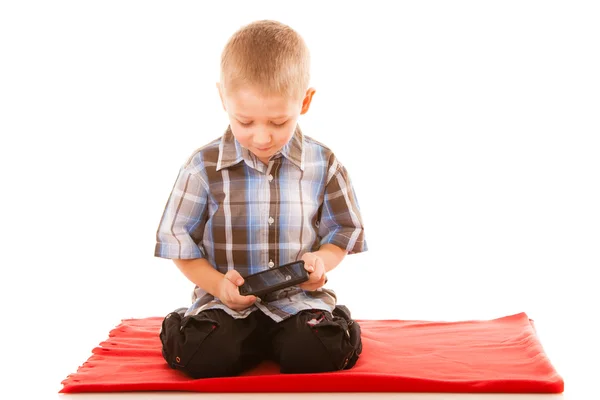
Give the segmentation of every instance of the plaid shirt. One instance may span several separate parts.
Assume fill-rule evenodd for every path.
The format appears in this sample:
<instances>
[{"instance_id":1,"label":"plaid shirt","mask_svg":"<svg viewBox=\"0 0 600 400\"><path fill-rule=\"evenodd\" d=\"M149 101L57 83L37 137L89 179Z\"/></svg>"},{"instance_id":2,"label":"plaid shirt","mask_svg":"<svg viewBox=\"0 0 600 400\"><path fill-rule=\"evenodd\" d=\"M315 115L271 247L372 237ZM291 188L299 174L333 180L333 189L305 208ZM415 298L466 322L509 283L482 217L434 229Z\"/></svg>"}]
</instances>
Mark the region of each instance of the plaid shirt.
<instances>
[{"instance_id":1,"label":"plaid shirt","mask_svg":"<svg viewBox=\"0 0 600 400\"><path fill-rule=\"evenodd\" d=\"M301 259L304 253L318 250L325 243L334 244L351 254L367 250L359 207L347 171L328 148L303 134L298 126L288 144L265 165L235 139L229 127L222 137L197 150L181 168L158 227L155 256L173 259L205 258L222 274L234 268L243 276ZM222 309L235 318L244 318L258 308L277 322L306 309L316 309L332 311L336 304L336 295L332 290L324 288L313 291L305 291L296 286L278 291L258 301L251 307L240 312L232 310L196 285L187 315L196 314L203 310L217 308Z\"/></svg>"}]
</instances>

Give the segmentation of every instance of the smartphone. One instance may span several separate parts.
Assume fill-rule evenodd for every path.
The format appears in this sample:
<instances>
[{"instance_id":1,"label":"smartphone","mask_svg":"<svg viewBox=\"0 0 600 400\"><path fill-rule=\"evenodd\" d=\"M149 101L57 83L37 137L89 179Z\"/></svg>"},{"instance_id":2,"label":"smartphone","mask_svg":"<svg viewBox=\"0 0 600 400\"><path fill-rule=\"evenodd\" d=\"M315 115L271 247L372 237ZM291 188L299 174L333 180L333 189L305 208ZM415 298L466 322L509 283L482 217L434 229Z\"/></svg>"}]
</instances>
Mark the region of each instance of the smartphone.
<instances>
[{"instance_id":1,"label":"smartphone","mask_svg":"<svg viewBox=\"0 0 600 400\"><path fill-rule=\"evenodd\" d=\"M244 284L238 288L241 295L254 295L259 297L277 290L296 285L305 282L309 279L308 271L306 271L304 261L300 260L253 274L244 277Z\"/></svg>"}]
</instances>

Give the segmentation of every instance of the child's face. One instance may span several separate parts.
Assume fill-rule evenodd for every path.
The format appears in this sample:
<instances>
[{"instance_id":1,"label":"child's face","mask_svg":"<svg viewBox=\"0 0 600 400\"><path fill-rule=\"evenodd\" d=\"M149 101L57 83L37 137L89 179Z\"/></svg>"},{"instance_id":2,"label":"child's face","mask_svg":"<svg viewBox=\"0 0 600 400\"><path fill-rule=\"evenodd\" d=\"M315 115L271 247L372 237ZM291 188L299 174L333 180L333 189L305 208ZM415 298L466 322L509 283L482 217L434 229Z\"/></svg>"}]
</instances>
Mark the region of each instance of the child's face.
<instances>
[{"instance_id":1,"label":"child's face","mask_svg":"<svg viewBox=\"0 0 600 400\"><path fill-rule=\"evenodd\" d=\"M217 84L224 109L228 113L232 132L239 143L253 153L258 159L267 164L271 156L281 150L293 136L299 116L307 112L315 90L310 88L303 99L295 99L277 95L266 96L251 87L243 87L231 93L223 93L220 84Z\"/></svg>"}]
</instances>

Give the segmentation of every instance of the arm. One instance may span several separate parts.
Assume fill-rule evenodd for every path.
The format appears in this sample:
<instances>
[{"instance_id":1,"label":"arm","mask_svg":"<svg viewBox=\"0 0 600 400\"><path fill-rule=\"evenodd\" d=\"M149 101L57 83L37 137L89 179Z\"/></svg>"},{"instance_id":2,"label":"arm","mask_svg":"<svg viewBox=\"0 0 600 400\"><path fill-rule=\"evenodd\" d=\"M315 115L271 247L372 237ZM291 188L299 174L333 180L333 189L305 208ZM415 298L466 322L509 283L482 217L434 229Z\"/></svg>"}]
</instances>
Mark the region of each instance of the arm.
<instances>
[{"instance_id":1,"label":"arm","mask_svg":"<svg viewBox=\"0 0 600 400\"><path fill-rule=\"evenodd\" d=\"M305 290L316 290L327 282L326 273L336 268L346 255L366 250L364 239L362 220L353 188L345 168L336 162L332 164L331 170L335 167L335 172L325 187L325 193L322 208L319 235L322 239L320 249L311 253L306 253L301 257L305 262L305 267L310 274L310 280L299 286Z\"/></svg>"},{"instance_id":2,"label":"arm","mask_svg":"<svg viewBox=\"0 0 600 400\"><path fill-rule=\"evenodd\" d=\"M204 257L205 253L201 247L202 235L208 207L208 191L206 182L200 175L191 168L182 167L165 208L157 233L157 243L155 249L155 256L172 259L176 265L188 280L220 300L224 304L234 310L241 310L247 308L257 299L253 296L241 296L237 287L244 283L240 273L234 270L228 271L225 275L217 271Z\"/></svg>"}]
</instances>

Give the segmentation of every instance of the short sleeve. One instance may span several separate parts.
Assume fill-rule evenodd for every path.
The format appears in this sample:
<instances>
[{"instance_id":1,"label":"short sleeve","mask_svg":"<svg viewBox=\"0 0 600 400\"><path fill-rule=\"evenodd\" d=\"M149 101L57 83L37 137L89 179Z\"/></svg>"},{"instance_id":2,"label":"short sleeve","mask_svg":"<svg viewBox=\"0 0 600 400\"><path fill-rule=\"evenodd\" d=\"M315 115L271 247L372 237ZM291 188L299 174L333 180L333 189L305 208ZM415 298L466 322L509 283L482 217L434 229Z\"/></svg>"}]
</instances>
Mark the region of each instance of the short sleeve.
<instances>
[{"instance_id":1,"label":"short sleeve","mask_svg":"<svg viewBox=\"0 0 600 400\"><path fill-rule=\"evenodd\" d=\"M335 171L333 175L329 180L326 186L319 224L319 236L322 238L321 245L328 243L333 244L345 250L350 254L367 251L367 247L364 235L364 231L363 222L355 192L345 167L338 163Z\"/></svg>"},{"instance_id":2,"label":"short sleeve","mask_svg":"<svg viewBox=\"0 0 600 400\"><path fill-rule=\"evenodd\" d=\"M207 214L208 204L208 196L207 185L198 172L181 167L177 178L164 210L156 235L155 256L164 258L177 259L184 259L205 258L205 253L202 245L202 241Z\"/></svg>"}]
</instances>

